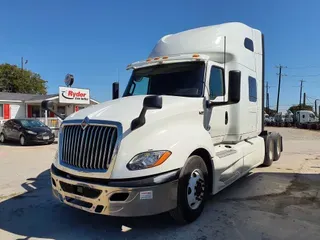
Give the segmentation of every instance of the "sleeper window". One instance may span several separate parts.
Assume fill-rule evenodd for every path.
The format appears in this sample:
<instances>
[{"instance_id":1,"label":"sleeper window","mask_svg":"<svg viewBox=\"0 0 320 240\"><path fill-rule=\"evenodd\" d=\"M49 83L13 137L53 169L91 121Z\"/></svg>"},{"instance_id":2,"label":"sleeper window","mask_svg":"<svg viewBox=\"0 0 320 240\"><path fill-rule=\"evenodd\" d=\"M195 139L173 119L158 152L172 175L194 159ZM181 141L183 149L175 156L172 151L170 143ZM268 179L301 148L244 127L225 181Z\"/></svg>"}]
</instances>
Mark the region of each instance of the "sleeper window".
<instances>
[{"instance_id":1,"label":"sleeper window","mask_svg":"<svg viewBox=\"0 0 320 240\"><path fill-rule=\"evenodd\" d=\"M256 102L257 100L257 88L256 79L252 77L249 77L249 101L252 102Z\"/></svg>"},{"instance_id":2,"label":"sleeper window","mask_svg":"<svg viewBox=\"0 0 320 240\"><path fill-rule=\"evenodd\" d=\"M210 88L210 99L212 100L220 96L224 96L224 83L223 74L223 70L219 68L213 66L211 69L210 74L210 84L209 82Z\"/></svg>"}]
</instances>

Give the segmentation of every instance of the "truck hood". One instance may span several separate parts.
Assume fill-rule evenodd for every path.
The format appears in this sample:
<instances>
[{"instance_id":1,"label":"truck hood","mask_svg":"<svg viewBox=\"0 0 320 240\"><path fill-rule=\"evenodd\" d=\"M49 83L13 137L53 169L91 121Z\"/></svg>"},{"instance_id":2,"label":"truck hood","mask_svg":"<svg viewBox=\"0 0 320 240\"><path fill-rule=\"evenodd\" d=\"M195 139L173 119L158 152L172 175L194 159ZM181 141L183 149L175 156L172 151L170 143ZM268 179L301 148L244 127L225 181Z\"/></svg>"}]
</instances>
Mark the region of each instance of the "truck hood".
<instances>
[{"instance_id":1,"label":"truck hood","mask_svg":"<svg viewBox=\"0 0 320 240\"><path fill-rule=\"evenodd\" d=\"M124 131L126 131L130 126L132 120L138 117L142 109L143 105L143 101L146 95L135 96L125 97L109 101L96 105L91 106L81 110L67 117L64 121L73 120L81 120L88 116L89 119L102 120L106 120L115 121L121 123ZM195 110L197 115L203 108L203 98L191 98L187 97L167 96L162 96L163 102L162 109L148 110L146 114L146 123L152 122L161 119L186 112L194 112Z\"/></svg>"}]
</instances>

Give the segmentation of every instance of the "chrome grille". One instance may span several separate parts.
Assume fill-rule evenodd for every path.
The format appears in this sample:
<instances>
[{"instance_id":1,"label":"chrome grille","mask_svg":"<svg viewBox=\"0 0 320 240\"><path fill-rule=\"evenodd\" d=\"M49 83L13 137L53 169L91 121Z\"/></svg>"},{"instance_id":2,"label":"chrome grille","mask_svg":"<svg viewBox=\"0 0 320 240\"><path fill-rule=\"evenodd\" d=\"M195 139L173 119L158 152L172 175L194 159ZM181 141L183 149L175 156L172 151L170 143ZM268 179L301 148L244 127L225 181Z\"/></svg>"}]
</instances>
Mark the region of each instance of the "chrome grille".
<instances>
[{"instance_id":1,"label":"chrome grille","mask_svg":"<svg viewBox=\"0 0 320 240\"><path fill-rule=\"evenodd\" d=\"M61 148L62 152L61 157L61 161L64 163L78 168L91 170L107 170L111 162L114 150L117 140L117 128L108 126L92 125L87 126L83 131L81 125L65 125L63 131L63 139Z\"/></svg>"}]
</instances>

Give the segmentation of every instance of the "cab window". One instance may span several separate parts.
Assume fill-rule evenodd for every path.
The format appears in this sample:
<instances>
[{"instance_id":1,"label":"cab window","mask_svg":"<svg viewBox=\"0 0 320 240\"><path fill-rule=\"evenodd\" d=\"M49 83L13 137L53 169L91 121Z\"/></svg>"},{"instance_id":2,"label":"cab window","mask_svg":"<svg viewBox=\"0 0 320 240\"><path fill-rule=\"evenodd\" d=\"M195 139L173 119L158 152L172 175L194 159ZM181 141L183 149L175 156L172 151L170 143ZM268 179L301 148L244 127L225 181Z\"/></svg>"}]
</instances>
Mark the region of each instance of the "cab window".
<instances>
[{"instance_id":1,"label":"cab window","mask_svg":"<svg viewBox=\"0 0 320 240\"><path fill-rule=\"evenodd\" d=\"M210 72L210 79L209 83L210 93L210 99L213 100L217 97L222 96L224 96L225 92L224 83L224 79L223 70L220 68L213 66L212 65Z\"/></svg>"}]
</instances>

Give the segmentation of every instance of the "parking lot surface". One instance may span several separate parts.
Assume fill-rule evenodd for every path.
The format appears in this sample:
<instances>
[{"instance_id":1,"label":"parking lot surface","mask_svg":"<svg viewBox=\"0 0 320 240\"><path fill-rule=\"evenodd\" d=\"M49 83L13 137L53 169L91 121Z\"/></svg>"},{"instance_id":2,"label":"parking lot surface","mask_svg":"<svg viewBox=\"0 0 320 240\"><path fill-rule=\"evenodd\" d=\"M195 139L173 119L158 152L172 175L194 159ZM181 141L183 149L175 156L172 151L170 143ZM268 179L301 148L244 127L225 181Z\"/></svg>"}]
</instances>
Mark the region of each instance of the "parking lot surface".
<instances>
[{"instance_id":1,"label":"parking lot surface","mask_svg":"<svg viewBox=\"0 0 320 240\"><path fill-rule=\"evenodd\" d=\"M52 197L50 183L49 170L57 145L21 147L14 145L0 145L0 239L154 239L247 239L320 239L320 132L286 128L269 128L280 132L284 139L284 151L279 161L273 163L272 167L264 168L259 168L210 199L207 204L203 214L196 222L185 226L176 226L166 214L149 217L133 218L117 218L91 214L63 205Z\"/></svg>"}]
</instances>

